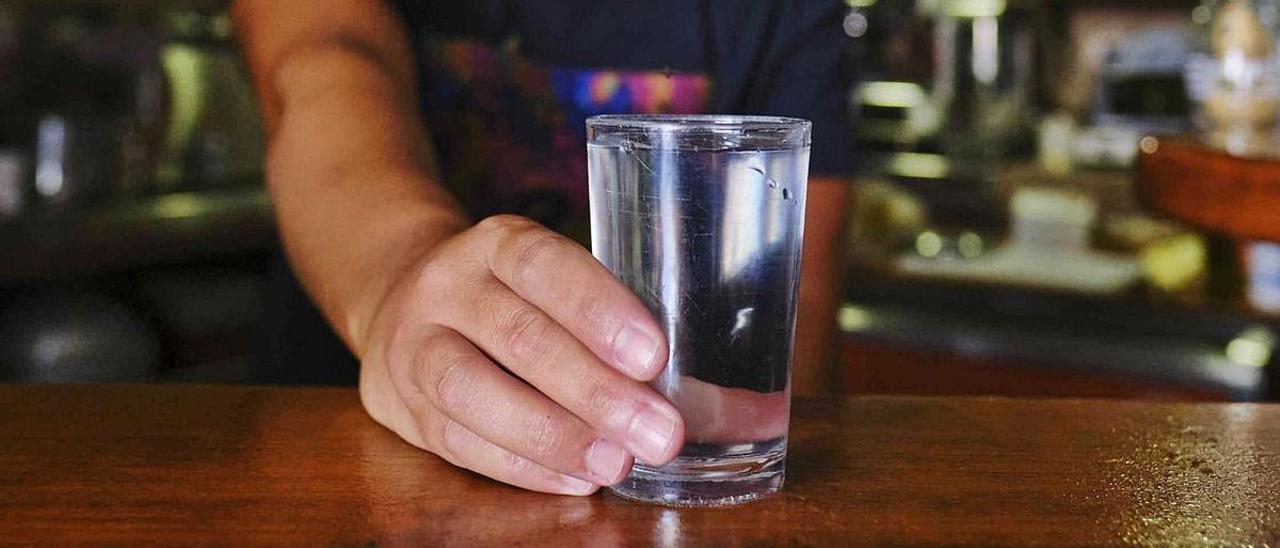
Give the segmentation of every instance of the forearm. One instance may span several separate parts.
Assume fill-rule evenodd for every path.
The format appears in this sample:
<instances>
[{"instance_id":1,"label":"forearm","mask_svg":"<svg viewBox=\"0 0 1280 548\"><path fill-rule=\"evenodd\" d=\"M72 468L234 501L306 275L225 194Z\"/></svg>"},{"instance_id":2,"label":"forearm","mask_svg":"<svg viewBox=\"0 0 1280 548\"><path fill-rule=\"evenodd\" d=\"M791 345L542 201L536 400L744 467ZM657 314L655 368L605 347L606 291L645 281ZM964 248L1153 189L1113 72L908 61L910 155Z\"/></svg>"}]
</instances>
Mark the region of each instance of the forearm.
<instances>
[{"instance_id":1,"label":"forearm","mask_svg":"<svg viewBox=\"0 0 1280 548\"><path fill-rule=\"evenodd\" d=\"M401 270L440 240L464 228L466 221L447 193L425 176L430 170L424 137L416 125L416 113L405 96L375 66L341 52L328 52L283 71L280 78L297 82L296 87L284 87L280 123L270 145L268 177L286 250L294 268L323 312L357 355L361 355L364 336L381 297ZM312 71L316 73L294 76L291 71Z\"/></svg>"},{"instance_id":2,"label":"forearm","mask_svg":"<svg viewBox=\"0 0 1280 548\"><path fill-rule=\"evenodd\" d=\"M312 32L294 33L294 40L280 40L278 28L267 43L254 42L251 30L246 45L270 135L267 178L285 249L300 280L349 347L359 356L375 310L398 273L442 239L462 229L468 223L450 196L427 175L434 171L427 138L419 127L406 44L369 38L365 28L349 29L321 21Z\"/></svg>"}]
</instances>

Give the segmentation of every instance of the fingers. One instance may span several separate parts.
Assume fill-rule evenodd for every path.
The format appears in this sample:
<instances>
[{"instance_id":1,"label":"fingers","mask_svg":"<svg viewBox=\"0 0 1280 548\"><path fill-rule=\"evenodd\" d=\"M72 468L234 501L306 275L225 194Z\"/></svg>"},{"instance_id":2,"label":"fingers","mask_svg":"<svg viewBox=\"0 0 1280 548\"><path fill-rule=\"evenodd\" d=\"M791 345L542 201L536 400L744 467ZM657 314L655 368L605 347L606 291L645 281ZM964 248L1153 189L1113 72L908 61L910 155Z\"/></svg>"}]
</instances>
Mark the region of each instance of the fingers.
<instances>
[{"instance_id":1,"label":"fingers","mask_svg":"<svg viewBox=\"0 0 1280 548\"><path fill-rule=\"evenodd\" d=\"M508 369L610 439L617 440L643 462L656 466L672 460L684 442L684 423L675 407L648 387L630 379L606 365L553 319L494 280L469 305L453 309L459 320L456 329Z\"/></svg>"},{"instance_id":2,"label":"fingers","mask_svg":"<svg viewBox=\"0 0 1280 548\"><path fill-rule=\"evenodd\" d=\"M485 258L488 268L497 278L525 300L544 311L602 360L632 378L643 381L652 380L667 363L667 347L663 333L644 304L622 283L583 248L567 238L520 217L500 216L488 219L480 226L483 236L492 240Z\"/></svg>"},{"instance_id":3,"label":"fingers","mask_svg":"<svg viewBox=\"0 0 1280 548\"><path fill-rule=\"evenodd\" d=\"M433 440L433 452L455 465L508 484L527 489L546 493L584 496L594 493L600 486L569 475L562 474L516 454L490 442L438 411L432 410L421 414L425 438Z\"/></svg>"},{"instance_id":4,"label":"fingers","mask_svg":"<svg viewBox=\"0 0 1280 548\"><path fill-rule=\"evenodd\" d=\"M535 465L602 485L612 485L622 480L632 467L632 457L615 442L600 438L588 424L498 367L457 332L432 327L418 346L413 367L401 368L400 378L392 380L421 421L431 421L442 415L457 423L457 427L423 434L429 446L438 447L475 465L478 459L485 459L489 468L499 467L513 473ZM493 460L504 455L467 436L473 435L506 452L505 460Z\"/></svg>"},{"instance_id":5,"label":"fingers","mask_svg":"<svg viewBox=\"0 0 1280 548\"><path fill-rule=\"evenodd\" d=\"M362 398L371 415L410 441L460 466L520 487L555 493L587 494L600 485L613 485L629 474L634 458L656 466L671 461L684 443L684 422L673 405L640 381L652 379L665 365L668 350L662 332L640 300L581 247L524 219L498 216L432 252L380 310L381 320L371 364L362 371ZM396 405L382 404L388 384ZM386 378L364 374L381 370Z\"/></svg>"}]
</instances>

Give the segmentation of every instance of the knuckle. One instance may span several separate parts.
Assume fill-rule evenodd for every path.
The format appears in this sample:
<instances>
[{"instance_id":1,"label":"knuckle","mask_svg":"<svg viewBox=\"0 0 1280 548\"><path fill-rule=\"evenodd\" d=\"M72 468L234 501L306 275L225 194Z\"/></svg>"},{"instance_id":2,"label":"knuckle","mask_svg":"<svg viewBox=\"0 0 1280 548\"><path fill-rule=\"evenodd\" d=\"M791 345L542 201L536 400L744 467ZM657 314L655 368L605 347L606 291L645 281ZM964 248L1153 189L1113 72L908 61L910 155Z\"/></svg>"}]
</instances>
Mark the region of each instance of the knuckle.
<instances>
[{"instance_id":1,"label":"knuckle","mask_svg":"<svg viewBox=\"0 0 1280 548\"><path fill-rule=\"evenodd\" d=\"M549 319L538 310L526 307L521 307L509 313L504 321L498 322L500 331L506 334L506 347L511 356L523 362L531 364L543 364L551 353L551 342L552 326Z\"/></svg>"},{"instance_id":2,"label":"knuckle","mask_svg":"<svg viewBox=\"0 0 1280 548\"><path fill-rule=\"evenodd\" d=\"M488 233L505 233L517 229L526 227L534 223L531 220L517 215L505 214L501 214L488 217L482 220L476 225L476 229L481 232Z\"/></svg>"},{"instance_id":3,"label":"knuckle","mask_svg":"<svg viewBox=\"0 0 1280 548\"><path fill-rule=\"evenodd\" d=\"M473 358L445 345L430 351L431 355L427 359L431 361L424 365L432 371L431 396L439 408L448 413L458 412L468 406L471 396L475 373Z\"/></svg>"},{"instance_id":4,"label":"knuckle","mask_svg":"<svg viewBox=\"0 0 1280 548\"><path fill-rule=\"evenodd\" d=\"M563 247L564 243L559 235L549 231L538 230L526 232L516 238L512 245L512 251L503 255L509 258L509 269L511 278L514 283L523 285L532 280L539 279L538 274L544 270L546 265L555 264L555 256Z\"/></svg>"}]
</instances>

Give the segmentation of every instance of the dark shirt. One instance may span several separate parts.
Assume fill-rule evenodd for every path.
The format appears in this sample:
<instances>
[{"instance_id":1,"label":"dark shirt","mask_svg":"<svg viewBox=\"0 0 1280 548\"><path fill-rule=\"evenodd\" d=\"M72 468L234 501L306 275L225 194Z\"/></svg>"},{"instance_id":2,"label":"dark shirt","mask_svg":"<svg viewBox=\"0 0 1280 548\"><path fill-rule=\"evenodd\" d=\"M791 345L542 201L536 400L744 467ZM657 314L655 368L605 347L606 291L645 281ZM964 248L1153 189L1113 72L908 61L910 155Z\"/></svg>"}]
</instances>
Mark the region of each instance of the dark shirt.
<instances>
[{"instance_id":1,"label":"dark shirt","mask_svg":"<svg viewBox=\"0 0 1280 548\"><path fill-rule=\"evenodd\" d=\"M853 76L845 55L846 38L841 24L847 8L838 0L476 0L470 1L388 0L406 24L420 69L423 120L435 140L444 181L477 218L499 213L524 214L584 242L587 237L586 202L585 118L606 113L746 113L800 117L813 121L810 173L820 175L845 175L852 168L852 133L845 100ZM323 384L355 383L356 364L302 292L287 265L280 258L269 280L260 359L255 375L260 382Z\"/></svg>"}]
</instances>

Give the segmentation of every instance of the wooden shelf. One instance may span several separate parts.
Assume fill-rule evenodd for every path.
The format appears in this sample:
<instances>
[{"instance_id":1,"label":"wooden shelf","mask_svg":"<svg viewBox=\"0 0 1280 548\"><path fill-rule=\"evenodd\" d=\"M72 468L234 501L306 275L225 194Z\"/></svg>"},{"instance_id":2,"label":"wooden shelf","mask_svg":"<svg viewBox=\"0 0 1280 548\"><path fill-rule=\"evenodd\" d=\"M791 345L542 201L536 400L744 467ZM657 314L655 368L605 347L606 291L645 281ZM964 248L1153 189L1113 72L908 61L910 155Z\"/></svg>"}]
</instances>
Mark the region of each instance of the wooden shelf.
<instances>
[{"instance_id":1,"label":"wooden shelf","mask_svg":"<svg viewBox=\"0 0 1280 548\"><path fill-rule=\"evenodd\" d=\"M1155 146L1149 146L1140 154L1137 175L1139 198L1150 208L1196 227L1241 239L1280 241L1280 160L1237 157L1202 145L1188 138L1160 139Z\"/></svg>"},{"instance_id":2,"label":"wooden shelf","mask_svg":"<svg viewBox=\"0 0 1280 548\"><path fill-rule=\"evenodd\" d=\"M264 189L260 187L177 193L145 198L111 202L84 213L0 223L0 256L7 258L0 262L0 283L126 270L138 267L187 262L221 256L266 253L275 248L276 239L271 207Z\"/></svg>"}]
</instances>

